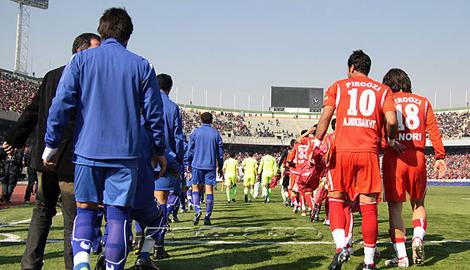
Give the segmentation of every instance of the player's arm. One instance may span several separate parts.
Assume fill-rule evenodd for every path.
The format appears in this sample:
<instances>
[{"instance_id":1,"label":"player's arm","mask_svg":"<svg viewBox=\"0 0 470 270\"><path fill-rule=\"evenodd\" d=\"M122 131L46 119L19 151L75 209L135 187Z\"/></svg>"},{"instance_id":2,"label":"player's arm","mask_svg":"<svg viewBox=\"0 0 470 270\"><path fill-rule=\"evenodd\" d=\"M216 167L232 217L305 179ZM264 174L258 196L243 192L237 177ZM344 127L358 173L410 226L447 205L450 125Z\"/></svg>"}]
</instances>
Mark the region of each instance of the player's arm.
<instances>
[{"instance_id":1,"label":"player's arm","mask_svg":"<svg viewBox=\"0 0 470 270\"><path fill-rule=\"evenodd\" d=\"M5 138L4 148L7 153L13 152L15 150L24 146L26 141L36 126L38 121L39 105L40 96L44 91L46 83L50 80L48 78L49 72L44 78L38 90L30 103L26 108L18 120L14 125Z\"/></svg>"},{"instance_id":2,"label":"player's arm","mask_svg":"<svg viewBox=\"0 0 470 270\"><path fill-rule=\"evenodd\" d=\"M319 122L318 122L316 134L315 138L319 140L320 141L322 141L327 132L330 123L335 111L335 107L327 105L328 106L324 106Z\"/></svg>"},{"instance_id":3,"label":"player's arm","mask_svg":"<svg viewBox=\"0 0 470 270\"><path fill-rule=\"evenodd\" d=\"M185 164L187 164L187 170L190 171L191 171L191 166L194 155L195 139L195 132L198 132L196 131L195 131L191 133L187 148L186 154L185 157Z\"/></svg>"},{"instance_id":4,"label":"player's arm","mask_svg":"<svg viewBox=\"0 0 470 270\"><path fill-rule=\"evenodd\" d=\"M218 134L217 141L217 154L219 170L219 173L222 172L222 168L224 161L223 162L224 154L223 141L220 135L221 134Z\"/></svg>"},{"instance_id":5,"label":"player's arm","mask_svg":"<svg viewBox=\"0 0 470 270\"><path fill-rule=\"evenodd\" d=\"M435 155L436 160L434 166L434 170L438 173L438 177L441 178L443 177L447 169L446 163L445 163L444 159L446 155L441 136L438 127L436 119L431 106L428 101L428 109L426 113L426 130L428 134L434 149Z\"/></svg>"},{"instance_id":6,"label":"player's arm","mask_svg":"<svg viewBox=\"0 0 470 270\"><path fill-rule=\"evenodd\" d=\"M174 134L176 150L176 158L177 160L181 165L184 161L184 140L183 127L182 120L179 107L176 108L179 108L175 111L174 124Z\"/></svg>"},{"instance_id":7,"label":"player's arm","mask_svg":"<svg viewBox=\"0 0 470 270\"><path fill-rule=\"evenodd\" d=\"M46 126L45 143L46 146L43 153L42 158L46 167L51 167L55 166L55 158L63 132L64 127L67 123L71 112L76 107L78 100L78 92L80 88L79 83L79 68L78 57L74 56L64 70L56 91L56 95L53 100L49 112Z\"/></svg>"},{"instance_id":8,"label":"player's arm","mask_svg":"<svg viewBox=\"0 0 470 270\"><path fill-rule=\"evenodd\" d=\"M398 133L398 125L396 112L395 105L392 94L390 89L387 89L384 94L384 102L382 106L382 110L384 114L386 123L385 122L385 127L386 137L388 144L391 148L400 153L406 148L403 145L395 141L395 139Z\"/></svg>"}]
</instances>

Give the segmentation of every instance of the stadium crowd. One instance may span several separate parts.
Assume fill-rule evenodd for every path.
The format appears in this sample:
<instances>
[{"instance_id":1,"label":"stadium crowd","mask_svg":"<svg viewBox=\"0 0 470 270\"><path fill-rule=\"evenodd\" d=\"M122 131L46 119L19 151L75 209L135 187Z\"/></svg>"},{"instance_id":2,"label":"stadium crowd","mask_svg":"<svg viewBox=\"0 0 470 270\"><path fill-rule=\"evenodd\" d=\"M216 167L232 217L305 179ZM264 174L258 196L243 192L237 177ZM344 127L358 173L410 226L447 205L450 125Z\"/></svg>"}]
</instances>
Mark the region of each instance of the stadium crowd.
<instances>
[{"instance_id":1,"label":"stadium crowd","mask_svg":"<svg viewBox=\"0 0 470 270\"><path fill-rule=\"evenodd\" d=\"M39 82L20 76L19 76L0 70L0 110L17 112L21 113L33 97L37 90L39 86Z\"/></svg>"},{"instance_id":2,"label":"stadium crowd","mask_svg":"<svg viewBox=\"0 0 470 270\"><path fill-rule=\"evenodd\" d=\"M453 138L470 137L470 112L467 111L462 113L454 112L445 112L436 114L436 119L438 123L442 138L445 139Z\"/></svg>"}]
</instances>

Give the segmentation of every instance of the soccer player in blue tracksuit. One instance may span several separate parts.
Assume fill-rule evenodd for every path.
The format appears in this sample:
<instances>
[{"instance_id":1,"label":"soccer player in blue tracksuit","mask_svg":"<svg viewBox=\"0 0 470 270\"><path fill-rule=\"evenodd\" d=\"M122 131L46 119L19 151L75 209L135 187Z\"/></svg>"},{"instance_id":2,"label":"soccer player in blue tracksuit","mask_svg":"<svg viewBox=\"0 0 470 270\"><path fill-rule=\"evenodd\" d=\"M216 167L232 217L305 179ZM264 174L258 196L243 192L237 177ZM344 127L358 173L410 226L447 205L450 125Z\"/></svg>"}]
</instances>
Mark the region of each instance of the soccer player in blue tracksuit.
<instances>
[{"instance_id":1,"label":"soccer player in blue tracksuit","mask_svg":"<svg viewBox=\"0 0 470 270\"><path fill-rule=\"evenodd\" d=\"M166 151L167 158L171 158L178 165L173 165L179 168L173 171L169 171L162 177L155 180L155 197L163 214L164 223L161 227L167 227L168 215L167 207L170 191L174 191L176 187L179 183L177 179L182 168L184 159L184 136L182 130L183 126L179 107L177 104L170 100L169 96L173 83L171 76L164 74L159 74L157 77L161 91L161 96L164 107L164 137L166 148L165 153ZM164 250L164 240L166 229L164 229L159 231L159 238L154 249L154 257L157 259L161 259L169 257L168 253ZM157 172L160 168L156 168ZM172 195L172 202L174 198Z\"/></svg>"},{"instance_id":2,"label":"soccer player in blue tracksuit","mask_svg":"<svg viewBox=\"0 0 470 270\"><path fill-rule=\"evenodd\" d=\"M139 168L136 195L133 208L131 212L131 218L134 219L143 230L143 241L139 249L139 256L135 263L136 269L147 270L154 269L158 269L150 258L150 252L155 243L160 240L159 227L165 226L166 222L163 216L162 210L155 203L153 190L155 186L154 179L154 170L151 164L151 145L150 141L149 130L145 123L144 119L141 120L141 131L139 143L141 147L141 154L139 158ZM181 165L170 155L166 155L168 161L167 172L172 172L180 170Z\"/></svg>"},{"instance_id":3,"label":"soccer player in blue tracksuit","mask_svg":"<svg viewBox=\"0 0 470 270\"><path fill-rule=\"evenodd\" d=\"M193 202L195 209L195 216L193 221L194 225L197 225L201 216L200 204L201 200L199 191L203 184L207 195L206 200L206 213L204 221L204 225L211 225L210 217L211 217L214 201L213 189L216 184L216 170L218 169L218 174L222 176L223 158L224 154L222 138L217 130L211 126L213 119L212 114L208 112L201 113L202 126L198 128L191 133L186 158L187 156L187 164L190 164L187 170L192 172L192 190Z\"/></svg>"},{"instance_id":4,"label":"soccer player in blue tracksuit","mask_svg":"<svg viewBox=\"0 0 470 270\"><path fill-rule=\"evenodd\" d=\"M107 269L123 269L127 256L128 224L130 208L134 201L135 194L139 152L140 115L142 114L150 131L154 155L151 159L162 167L161 174L166 171L164 135L163 105L155 72L147 60L127 50L126 46L133 29L132 20L124 9L112 8L105 11L100 20L98 31L104 40L101 47L80 52L74 55L64 71L49 113L45 138L46 147L43 156L45 166L54 166L55 155L64 128L72 111L76 111L76 122L74 136L75 194L77 204L77 213L72 234L72 244L74 259L74 269L90 269L90 249L95 235L93 228L97 214L98 204L104 204L106 209L108 234L104 251Z\"/></svg>"}]
</instances>

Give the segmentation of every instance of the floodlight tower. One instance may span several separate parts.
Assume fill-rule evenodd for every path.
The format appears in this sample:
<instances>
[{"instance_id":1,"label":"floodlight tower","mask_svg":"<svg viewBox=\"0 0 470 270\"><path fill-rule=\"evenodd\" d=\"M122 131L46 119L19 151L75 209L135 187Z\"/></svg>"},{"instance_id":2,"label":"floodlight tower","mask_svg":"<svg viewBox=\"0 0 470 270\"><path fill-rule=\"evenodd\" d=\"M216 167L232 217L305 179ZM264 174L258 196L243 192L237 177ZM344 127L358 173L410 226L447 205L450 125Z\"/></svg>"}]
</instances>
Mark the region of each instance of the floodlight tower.
<instances>
[{"instance_id":1,"label":"floodlight tower","mask_svg":"<svg viewBox=\"0 0 470 270\"><path fill-rule=\"evenodd\" d=\"M28 53L29 49L29 37L30 15L30 11L29 7L44 9L48 9L48 0L10 0L19 4L19 10L17 16L17 26L16 41L15 58L15 62L14 71L23 74L27 74Z\"/></svg>"}]
</instances>

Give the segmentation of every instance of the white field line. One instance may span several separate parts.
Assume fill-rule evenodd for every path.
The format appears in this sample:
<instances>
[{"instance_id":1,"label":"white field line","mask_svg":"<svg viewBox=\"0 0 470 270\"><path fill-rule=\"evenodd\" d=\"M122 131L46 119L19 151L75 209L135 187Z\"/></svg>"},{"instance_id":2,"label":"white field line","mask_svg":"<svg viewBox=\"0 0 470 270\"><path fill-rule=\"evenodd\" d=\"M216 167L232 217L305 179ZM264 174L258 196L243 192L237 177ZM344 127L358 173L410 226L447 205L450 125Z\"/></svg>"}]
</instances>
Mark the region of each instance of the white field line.
<instances>
[{"instance_id":1,"label":"white field line","mask_svg":"<svg viewBox=\"0 0 470 270\"><path fill-rule=\"evenodd\" d=\"M0 228L5 227L13 226L23 224L27 224L31 222L31 219L26 219L24 220L16 221L4 224L0 224ZM57 216L62 215L62 214L63 213L59 212L55 215Z\"/></svg>"},{"instance_id":2,"label":"white field line","mask_svg":"<svg viewBox=\"0 0 470 270\"><path fill-rule=\"evenodd\" d=\"M179 241L164 241L168 244L173 245L241 245L245 246L258 245L333 245L336 243L329 241L219 241L215 240L203 241L196 240L186 241L185 240ZM425 241L426 244L440 244L453 243L470 244L470 240L439 240L437 241ZM18 236L15 239L15 235L10 235L13 236L6 239L0 240L0 243L25 243L25 240L20 240ZM61 239L50 239L46 241L49 243L60 243L64 241ZM390 244L390 242L380 241L376 243L381 246ZM354 242L357 244L362 244L362 242ZM410 243L412 241L407 241Z\"/></svg>"}]
</instances>

